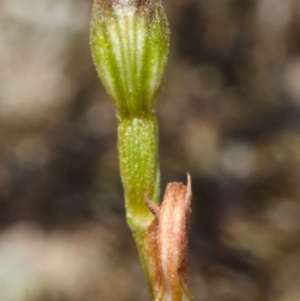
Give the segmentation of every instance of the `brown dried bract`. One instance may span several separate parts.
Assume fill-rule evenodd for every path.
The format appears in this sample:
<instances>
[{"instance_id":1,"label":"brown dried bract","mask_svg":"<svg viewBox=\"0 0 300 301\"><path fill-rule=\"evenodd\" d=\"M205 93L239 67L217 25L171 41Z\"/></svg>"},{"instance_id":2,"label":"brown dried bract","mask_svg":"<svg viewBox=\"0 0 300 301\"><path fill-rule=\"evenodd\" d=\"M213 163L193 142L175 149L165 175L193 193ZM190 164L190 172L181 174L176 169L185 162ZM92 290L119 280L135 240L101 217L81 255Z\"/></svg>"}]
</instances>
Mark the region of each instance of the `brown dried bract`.
<instances>
[{"instance_id":1,"label":"brown dried bract","mask_svg":"<svg viewBox=\"0 0 300 301\"><path fill-rule=\"evenodd\" d=\"M187 289L187 233L191 208L191 202L192 196L190 176L188 174L188 182L186 186L181 183L169 183L166 190L163 201L160 207L155 204L146 198L146 203L149 209L156 217L151 225L145 235L144 243L147 254L149 257L149 263L154 285L155 301L166 295L170 296L171 300L178 300L185 296L189 299L191 299Z\"/></svg>"}]
</instances>

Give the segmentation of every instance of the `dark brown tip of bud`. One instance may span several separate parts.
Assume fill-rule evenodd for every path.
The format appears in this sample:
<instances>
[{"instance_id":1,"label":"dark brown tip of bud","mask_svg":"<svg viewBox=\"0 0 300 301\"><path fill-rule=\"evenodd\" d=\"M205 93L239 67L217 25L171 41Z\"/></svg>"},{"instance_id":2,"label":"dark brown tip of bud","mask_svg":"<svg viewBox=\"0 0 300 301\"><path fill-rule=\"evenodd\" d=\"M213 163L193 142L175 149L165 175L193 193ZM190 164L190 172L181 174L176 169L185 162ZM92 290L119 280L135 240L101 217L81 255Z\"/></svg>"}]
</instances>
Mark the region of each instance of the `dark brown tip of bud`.
<instances>
[{"instance_id":1,"label":"dark brown tip of bud","mask_svg":"<svg viewBox=\"0 0 300 301\"><path fill-rule=\"evenodd\" d=\"M161 0L94 0L94 6L99 12L102 16L109 15L114 12L115 8L119 7L131 7L136 8L136 12L141 11L145 12L147 16L151 19L154 17L156 4L160 3Z\"/></svg>"},{"instance_id":2,"label":"dark brown tip of bud","mask_svg":"<svg viewBox=\"0 0 300 301\"><path fill-rule=\"evenodd\" d=\"M143 7L147 8L148 7L152 7L155 3L158 0L94 0L95 4L97 7L101 7L103 9L110 9L114 6L116 5L133 6L137 8Z\"/></svg>"}]
</instances>

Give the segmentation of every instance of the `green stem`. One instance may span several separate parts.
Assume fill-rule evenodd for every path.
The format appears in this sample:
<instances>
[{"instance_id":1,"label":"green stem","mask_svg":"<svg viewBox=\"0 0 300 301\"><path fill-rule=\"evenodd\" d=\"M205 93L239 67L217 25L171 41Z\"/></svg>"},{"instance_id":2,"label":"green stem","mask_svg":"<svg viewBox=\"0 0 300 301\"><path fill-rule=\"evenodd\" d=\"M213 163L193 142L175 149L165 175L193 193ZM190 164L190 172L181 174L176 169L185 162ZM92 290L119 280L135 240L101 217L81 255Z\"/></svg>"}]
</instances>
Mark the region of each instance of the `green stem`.
<instances>
[{"instance_id":1,"label":"green stem","mask_svg":"<svg viewBox=\"0 0 300 301\"><path fill-rule=\"evenodd\" d=\"M158 203L159 193L159 177L158 154L158 130L157 123L154 113L146 116L141 116L137 118L131 117L120 119L118 129L118 143L121 174L125 195L126 213L127 221L132 231L144 269L150 290L152 291L151 283L152 283L147 262L147 256L145 252L143 241L144 234L147 229L153 220L153 215L146 206L144 198L144 193L155 202Z\"/></svg>"}]
</instances>

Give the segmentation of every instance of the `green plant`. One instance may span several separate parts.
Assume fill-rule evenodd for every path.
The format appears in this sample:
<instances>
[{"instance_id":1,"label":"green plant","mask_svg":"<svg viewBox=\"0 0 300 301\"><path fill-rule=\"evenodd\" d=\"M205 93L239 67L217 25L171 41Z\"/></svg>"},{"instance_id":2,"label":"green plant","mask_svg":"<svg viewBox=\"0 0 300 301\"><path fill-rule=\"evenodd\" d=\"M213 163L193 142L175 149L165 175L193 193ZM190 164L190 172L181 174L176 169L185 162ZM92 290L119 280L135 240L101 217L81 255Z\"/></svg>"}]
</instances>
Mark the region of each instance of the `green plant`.
<instances>
[{"instance_id":1,"label":"green plant","mask_svg":"<svg viewBox=\"0 0 300 301\"><path fill-rule=\"evenodd\" d=\"M158 136L158 128L154 108L155 99L159 91L167 59L169 48L169 26L160 0L95 0L93 10L91 26L91 46L93 58L100 78L107 91L114 101L116 107L118 122L118 144L121 175L124 189L127 221L134 236L152 296L158 300L165 300L180 301L182 296L166 300L166 293L157 294L155 284L157 276L154 258L144 242L145 234L153 223L154 217L150 210L146 206L144 194L153 200L154 204L158 204L159 196Z\"/></svg>"}]
</instances>

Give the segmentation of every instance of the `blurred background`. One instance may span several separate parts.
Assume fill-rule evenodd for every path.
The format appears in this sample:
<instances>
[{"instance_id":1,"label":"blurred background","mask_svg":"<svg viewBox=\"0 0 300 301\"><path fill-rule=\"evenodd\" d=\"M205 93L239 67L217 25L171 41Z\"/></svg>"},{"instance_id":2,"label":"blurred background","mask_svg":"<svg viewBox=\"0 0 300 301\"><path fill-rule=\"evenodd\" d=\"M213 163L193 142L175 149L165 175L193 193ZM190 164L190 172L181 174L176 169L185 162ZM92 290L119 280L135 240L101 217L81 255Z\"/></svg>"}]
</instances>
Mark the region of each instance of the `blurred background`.
<instances>
[{"instance_id":1,"label":"blurred background","mask_svg":"<svg viewBox=\"0 0 300 301\"><path fill-rule=\"evenodd\" d=\"M171 28L171 50L162 92L157 100L157 111L160 128L160 158L163 190L169 181L186 181L186 171L192 175L194 196L190 231L189 282L195 301L300 301L300 0L163 0ZM136 301L149 300L133 240L126 224L116 145L116 119L113 105L99 81L91 57L89 46L89 28L92 0L0 0L0 301L86 301L93 300Z\"/></svg>"}]
</instances>

